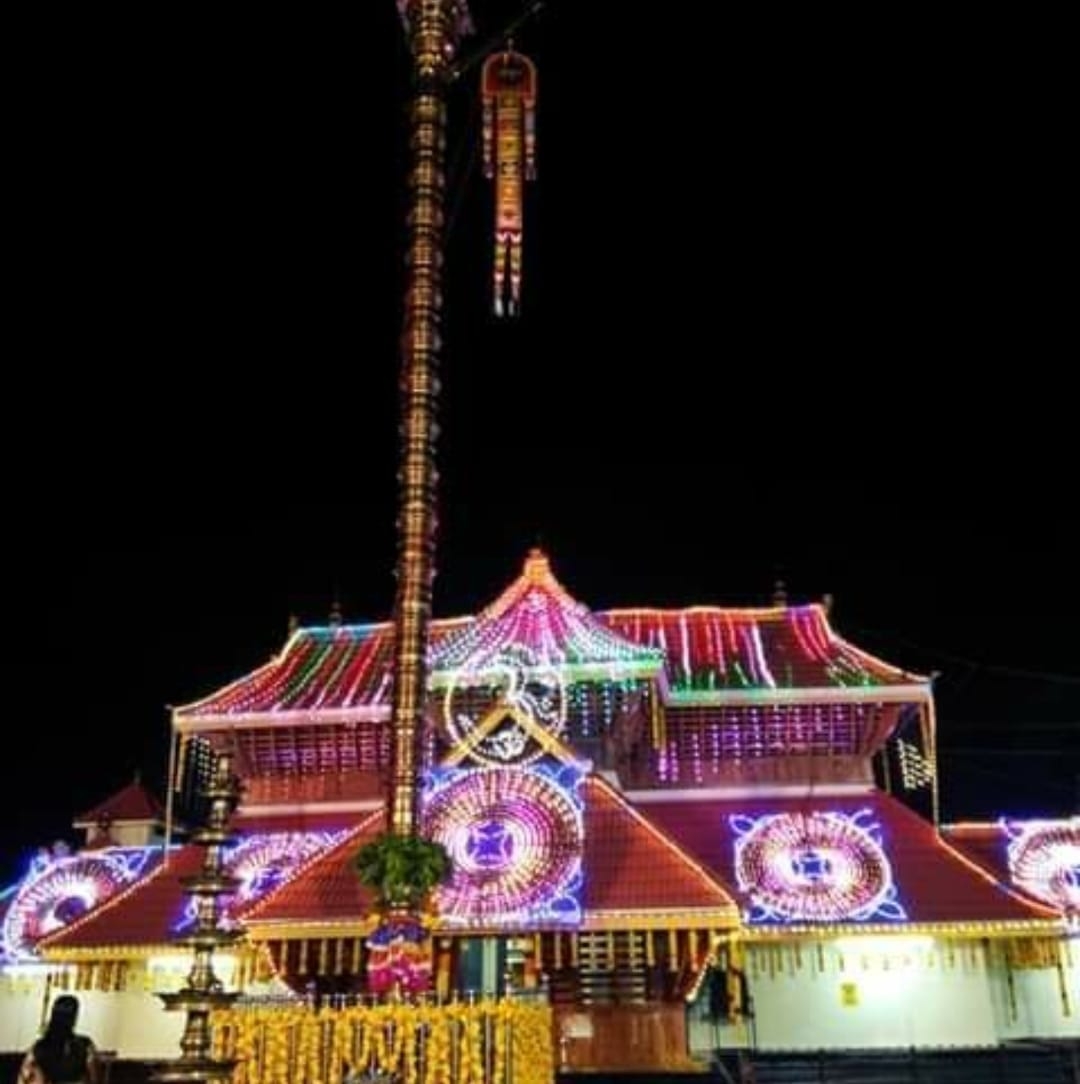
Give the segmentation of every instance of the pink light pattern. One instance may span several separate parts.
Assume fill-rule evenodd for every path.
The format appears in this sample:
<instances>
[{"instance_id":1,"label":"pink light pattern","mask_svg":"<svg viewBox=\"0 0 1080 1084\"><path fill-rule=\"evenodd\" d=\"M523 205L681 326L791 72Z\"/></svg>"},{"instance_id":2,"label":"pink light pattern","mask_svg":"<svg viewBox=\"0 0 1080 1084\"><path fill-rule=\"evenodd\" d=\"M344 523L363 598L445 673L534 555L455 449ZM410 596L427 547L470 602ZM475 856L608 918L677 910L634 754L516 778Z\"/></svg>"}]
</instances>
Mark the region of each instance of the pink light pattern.
<instances>
[{"instance_id":1,"label":"pink light pattern","mask_svg":"<svg viewBox=\"0 0 1080 1084\"><path fill-rule=\"evenodd\" d=\"M451 882L438 891L438 909L443 921L456 926L487 928L555 923L573 926L581 921L581 858L583 846L583 810L579 790L581 775L576 769L536 767L528 770L487 768L442 773L434 778L425 796L425 831L448 849L454 866Z\"/></svg>"},{"instance_id":2,"label":"pink light pattern","mask_svg":"<svg viewBox=\"0 0 1080 1084\"><path fill-rule=\"evenodd\" d=\"M448 677L461 669L480 676L489 668L500 669L507 653L525 653L543 668L593 668L605 671L609 677L656 673L662 665L662 653L653 647L632 642L612 631L567 593L552 573L547 558L537 549L530 553L521 576L475 620L443 640L431 653L432 685L444 684Z\"/></svg>"},{"instance_id":3,"label":"pink light pattern","mask_svg":"<svg viewBox=\"0 0 1080 1084\"><path fill-rule=\"evenodd\" d=\"M1012 883L1035 897L1069 914L1080 914L1080 817L1062 821L1001 822L1008 838L1008 863Z\"/></svg>"},{"instance_id":4,"label":"pink light pattern","mask_svg":"<svg viewBox=\"0 0 1080 1084\"><path fill-rule=\"evenodd\" d=\"M239 881L236 893L223 898L224 908L223 925L236 926L243 913L252 905L289 882L307 862L336 844L345 836L345 830L256 833L246 836L225 852L225 872ZM194 901L188 901L178 929L185 928L195 920Z\"/></svg>"},{"instance_id":5,"label":"pink light pattern","mask_svg":"<svg viewBox=\"0 0 1080 1084\"><path fill-rule=\"evenodd\" d=\"M239 879L240 884L236 894L236 906L245 906L275 890L292 877L300 866L337 843L344 836L344 831L304 831L254 834L243 839L226 854L226 870L230 875Z\"/></svg>"},{"instance_id":6,"label":"pink light pattern","mask_svg":"<svg viewBox=\"0 0 1080 1084\"><path fill-rule=\"evenodd\" d=\"M863 810L850 815L836 812L783 813L754 817L735 815L729 821L736 834L733 852L738 888L749 895L752 905L748 922L817 923L876 920L903 921L907 915L898 900L890 863L880 843L880 826L871 820L872 810Z\"/></svg>"},{"instance_id":7,"label":"pink light pattern","mask_svg":"<svg viewBox=\"0 0 1080 1084\"><path fill-rule=\"evenodd\" d=\"M140 877L152 856L161 854L161 847L107 848L77 855L68 855L44 864L36 863L17 890L5 914L0 934L0 956L14 960L34 957L34 945L42 938L60 929L98 906Z\"/></svg>"}]
</instances>

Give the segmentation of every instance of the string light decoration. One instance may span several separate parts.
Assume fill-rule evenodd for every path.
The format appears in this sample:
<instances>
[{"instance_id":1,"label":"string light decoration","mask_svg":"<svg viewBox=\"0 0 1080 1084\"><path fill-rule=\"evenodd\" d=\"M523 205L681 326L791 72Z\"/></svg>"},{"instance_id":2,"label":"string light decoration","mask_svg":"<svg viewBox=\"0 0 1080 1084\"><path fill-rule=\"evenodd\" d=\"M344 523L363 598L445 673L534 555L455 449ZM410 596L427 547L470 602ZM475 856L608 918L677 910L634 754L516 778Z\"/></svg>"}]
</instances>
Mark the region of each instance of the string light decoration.
<instances>
[{"instance_id":1,"label":"string light decoration","mask_svg":"<svg viewBox=\"0 0 1080 1084\"><path fill-rule=\"evenodd\" d=\"M923 755L916 746L902 739L898 739L897 744L899 763L903 785L906 790L915 790L932 784L935 776L935 767L932 759Z\"/></svg>"},{"instance_id":2,"label":"string light decoration","mask_svg":"<svg viewBox=\"0 0 1080 1084\"><path fill-rule=\"evenodd\" d=\"M1009 839L1007 854L1010 874L1013 884L1041 900L1071 915L1080 915L1080 817L1067 820L1051 821L1042 820L1015 822L1002 821L1002 827Z\"/></svg>"},{"instance_id":3,"label":"string light decoration","mask_svg":"<svg viewBox=\"0 0 1080 1084\"><path fill-rule=\"evenodd\" d=\"M719 702L749 690L779 692L798 688L868 690L881 686L910 686L914 695L929 679L899 669L843 640L831 628L824 606L811 605L798 607L744 608L695 607L676 610L638 608L597 613L596 617L616 633L639 644L660 648L664 655L667 688L671 703L690 704Z\"/></svg>"},{"instance_id":4,"label":"string light decoration","mask_svg":"<svg viewBox=\"0 0 1080 1084\"><path fill-rule=\"evenodd\" d=\"M560 737L565 734L571 689L585 681L600 685L610 700L609 684L657 676L663 664L663 654L655 648L632 643L606 628L557 581L542 550L531 550L520 577L475 620L444 638L432 652L430 686L443 692L443 717L446 731L454 745L467 747L470 757L483 765L530 764L551 748L545 737ZM609 721L615 708L608 702L605 713Z\"/></svg>"},{"instance_id":5,"label":"string light decoration","mask_svg":"<svg viewBox=\"0 0 1080 1084\"><path fill-rule=\"evenodd\" d=\"M541 728L542 733L557 737L565 731L567 712L567 691L559 669L541 663L534 654L524 647L514 646L485 661L482 670L474 674L467 667L457 671L443 698L443 712L446 728L455 745L468 745L471 758L485 764L529 763L545 753L544 746L536 740L539 733L529 723Z\"/></svg>"},{"instance_id":6,"label":"string light decoration","mask_svg":"<svg viewBox=\"0 0 1080 1084\"><path fill-rule=\"evenodd\" d=\"M343 838L345 831L308 831L296 832L259 833L247 836L224 852L224 872L238 882L236 893L223 898L222 927L231 929L238 925L238 915L292 878L299 869L311 859L333 846ZM196 920L195 901L189 899L178 927L182 931Z\"/></svg>"},{"instance_id":7,"label":"string light decoration","mask_svg":"<svg viewBox=\"0 0 1080 1084\"><path fill-rule=\"evenodd\" d=\"M881 829L869 809L850 814L835 812L783 813L758 816L732 815L729 822L734 832L734 865L738 886L753 901L747 920L752 923L823 923L873 921L905 921L907 916L899 901L890 863L881 844Z\"/></svg>"},{"instance_id":8,"label":"string light decoration","mask_svg":"<svg viewBox=\"0 0 1080 1084\"><path fill-rule=\"evenodd\" d=\"M566 591L553 574L546 554L535 548L528 555L521 575L484 612L463 628L447 635L433 650L431 658L431 687L443 687L457 679L459 670L480 678L489 667L499 670L505 651L519 651L536 660L536 666L559 669L567 682L593 677L615 680L627 676L655 677L663 667L664 653L656 647L633 642L611 630Z\"/></svg>"},{"instance_id":9,"label":"string light decoration","mask_svg":"<svg viewBox=\"0 0 1080 1084\"><path fill-rule=\"evenodd\" d=\"M449 925L494 928L543 924L577 925L581 922L582 856L584 834L580 768L539 762L528 769L481 768L433 773L425 788L424 821L426 834L446 847L454 864L451 881L437 892L440 919Z\"/></svg>"},{"instance_id":10,"label":"string light decoration","mask_svg":"<svg viewBox=\"0 0 1080 1084\"><path fill-rule=\"evenodd\" d=\"M482 67L483 134L484 175L495 182L494 307L495 315L515 315L519 312L522 271L523 207L524 183L536 177L535 132L535 109L537 93L537 73L533 61L510 48L489 57Z\"/></svg>"},{"instance_id":11,"label":"string light decoration","mask_svg":"<svg viewBox=\"0 0 1080 1084\"><path fill-rule=\"evenodd\" d=\"M64 855L51 861L35 860L28 875L18 887L6 912L0 934L0 953L4 958L15 960L33 957L35 944L43 937L60 929L103 903L142 875L154 855L161 856L161 847L139 847L135 848L108 848L78 855Z\"/></svg>"}]
</instances>

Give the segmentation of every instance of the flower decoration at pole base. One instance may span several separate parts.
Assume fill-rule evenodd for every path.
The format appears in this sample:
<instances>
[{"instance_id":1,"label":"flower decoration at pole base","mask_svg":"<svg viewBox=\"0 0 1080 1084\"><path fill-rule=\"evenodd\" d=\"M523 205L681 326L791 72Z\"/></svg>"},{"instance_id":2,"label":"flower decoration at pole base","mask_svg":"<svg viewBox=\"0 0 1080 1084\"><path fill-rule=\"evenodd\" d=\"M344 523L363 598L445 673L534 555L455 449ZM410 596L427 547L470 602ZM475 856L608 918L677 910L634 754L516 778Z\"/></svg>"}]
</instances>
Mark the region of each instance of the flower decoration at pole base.
<instances>
[{"instance_id":1,"label":"flower decoration at pole base","mask_svg":"<svg viewBox=\"0 0 1080 1084\"><path fill-rule=\"evenodd\" d=\"M419 994L429 989L432 981L432 948L429 930L430 918L423 910L435 888L450 877L451 860L445 848L439 843L416 836L386 832L363 846L357 854L355 862L359 881L375 893L380 916L378 924L367 940L368 954L367 981L370 992L388 995Z\"/></svg>"},{"instance_id":2,"label":"flower decoration at pole base","mask_svg":"<svg viewBox=\"0 0 1080 1084\"><path fill-rule=\"evenodd\" d=\"M384 918L368 938L367 986L370 993L388 996L421 994L429 990L432 984L432 947L430 933L423 920L414 915L391 913Z\"/></svg>"}]
</instances>

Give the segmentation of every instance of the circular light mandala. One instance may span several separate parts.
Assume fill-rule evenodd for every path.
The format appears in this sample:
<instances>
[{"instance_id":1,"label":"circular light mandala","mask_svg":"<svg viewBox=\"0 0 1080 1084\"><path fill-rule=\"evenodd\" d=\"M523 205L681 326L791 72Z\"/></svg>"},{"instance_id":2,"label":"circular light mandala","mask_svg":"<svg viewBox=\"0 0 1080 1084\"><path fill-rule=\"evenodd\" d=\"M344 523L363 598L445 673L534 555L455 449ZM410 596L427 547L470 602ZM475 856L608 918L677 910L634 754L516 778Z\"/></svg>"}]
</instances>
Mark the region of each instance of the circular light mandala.
<instances>
[{"instance_id":1,"label":"circular light mandala","mask_svg":"<svg viewBox=\"0 0 1080 1084\"><path fill-rule=\"evenodd\" d=\"M567 716L567 698L565 684L559 668L541 659L530 648L515 644L510 648L467 662L455 672L444 696L444 721L454 744L468 743L476 760L491 765L534 762L545 750L523 723L525 719L555 737L564 732Z\"/></svg>"},{"instance_id":2,"label":"circular light mandala","mask_svg":"<svg viewBox=\"0 0 1080 1084\"><path fill-rule=\"evenodd\" d=\"M226 872L240 881L234 904L242 906L261 898L278 887L294 873L301 865L333 843L337 837L333 832L283 832L253 835L244 839L230 850L226 858Z\"/></svg>"},{"instance_id":3,"label":"circular light mandala","mask_svg":"<svg viewBox=\"0 0 1080 1084\"><path fill-rule=\"evenodd\" d=\"M5 915L0 939L5 955L15 959L32 955L33 946L42 938L79 918L137 879L140 865L131 861L128 854L115 856L104 851L63 858L48 865L26 879L16 893Z\"/></svg>"},{"instance_id":4,"label":"circular light mandala","mask_svg":"<svg viewBox=\"0 0 1080 1084\"><path fill-rule=\"evenodd\" d=\"M735 830L735 870L739 887L750 895L754 905L750 920L815 923L875 919L904 919L906 915L897 900L889 861L875 835L878 826L861 822L871 815L868 811L850 816L832 812L784 813L752 818L739 816L730 819Z\"/></svg>"},{"instance_id":5,"label":"circular light mandala","mask_svg":"<svg viewBox=\"0 0 1080 1084\"><path fill-rule=\"evenodd\" d=\"M247 836L225 853L225 872L239 881L235 894L223 897L224 910L222 921L228 928L236 925L240 914L253 904L275 890L292 877L302 865L341 838L341 833L312 831L297 832L260 833ZM195 900L188 900L176 930L184 930L196 921L197 913Z\"/></svg>"},{"instance_id":6,"label":"circular light mandala","mask_svg":"<svg viewBox=\"0 0 1080 1084\"><path fill-rule=\"evenodd\" d=\"M452 922L481 925L532 918L571 922L580 917L580 869L583 835L581 811L572 798L550 778L537 772L480 769L462 773L429 793L425 813L426 831L447 848L453 863L452 882L440 889L439 912Z\"/></svg>"},{"instance_id":7,"label":"circular light mandala","mask_svg":"<svg viewBox=\"0 0 1080 1084\"><path fill-rule=\"evenodd\" d=\"M1010 874L1014 884L1047 903L1066 912L1080 912L1080 819L1060 822L1034 822L1005 827L1012 837L1008 850Z\"/></svg>"}]
</instances>

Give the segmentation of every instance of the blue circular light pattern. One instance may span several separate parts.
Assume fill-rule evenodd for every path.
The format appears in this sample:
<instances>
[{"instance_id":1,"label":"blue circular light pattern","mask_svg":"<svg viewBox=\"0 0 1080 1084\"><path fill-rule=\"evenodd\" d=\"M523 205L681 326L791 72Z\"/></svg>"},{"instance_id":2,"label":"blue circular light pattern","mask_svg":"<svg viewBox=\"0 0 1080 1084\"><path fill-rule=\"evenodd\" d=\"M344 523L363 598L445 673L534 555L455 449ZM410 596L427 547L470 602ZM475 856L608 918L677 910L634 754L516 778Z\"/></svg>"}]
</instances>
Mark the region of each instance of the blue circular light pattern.
<instances>
[{"instance_id":1,"label":"blue circular light pattern","mask_svg":"<svg viewBox=\"0 0 1080 1084\"><path fill-rule=\"evenodd\" d=\"M36 864L17 890L5 914L0 932L0 954L9 959L33 958L36 943L86 914L138 879L152 853L160 854L160 848L107 848L77 855L66 855L51 861Z\"/></svg>"},{"instance_id":2,"label":"blue circular light pattern","mask_svg":"<svg viewBox=\"0 0 1080 1084\"><path fill-rule=\"evenodd\" d=\"M877 920L902 921L907 915L898 900L891 867L880 841L880 826L873 821L870 809L851 814L827 811L777 813L758 817L732 816L729 821L736 834L734 862L738 887L752 899L749 922L822 923Z\"/></svg>"},{"instance_id":3,"label":"blue circular light pattern","mask_svg":"<svg viewBox=\"0 0 1080 1084\"><path fill-rule=\"evenodd\" d=\"M1015 885L1042 901L1070 915L1080 914L1080 817L1062 821L1031 821L1024 823L1005 823L1005 829L1009 836L1008 860L1011 879Z\"/></svg>"},{"instance_id":4,"label":"blue circular light pattern","mask_svg":"<svg viewBox=\"0 0 1080 1084\"><path fill-rule=\"evenodd\" d=\"M543 922L574 923L580 920L581 859L583 844L582 812L574 781L568 789L540 770L482 768L448 773L438 780L425 794L425 832L448 848L453 871L450 882L439 889L439 912L445 922L458 925L497 926Z\"/></svg>"}]
</instances>

